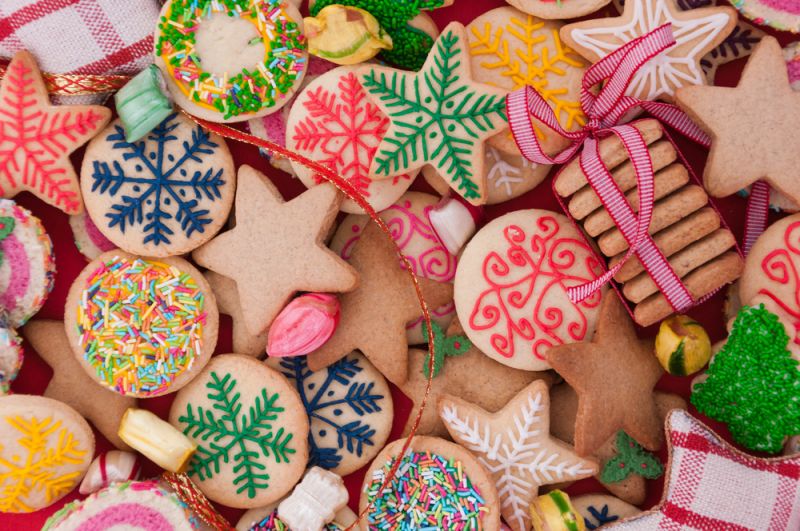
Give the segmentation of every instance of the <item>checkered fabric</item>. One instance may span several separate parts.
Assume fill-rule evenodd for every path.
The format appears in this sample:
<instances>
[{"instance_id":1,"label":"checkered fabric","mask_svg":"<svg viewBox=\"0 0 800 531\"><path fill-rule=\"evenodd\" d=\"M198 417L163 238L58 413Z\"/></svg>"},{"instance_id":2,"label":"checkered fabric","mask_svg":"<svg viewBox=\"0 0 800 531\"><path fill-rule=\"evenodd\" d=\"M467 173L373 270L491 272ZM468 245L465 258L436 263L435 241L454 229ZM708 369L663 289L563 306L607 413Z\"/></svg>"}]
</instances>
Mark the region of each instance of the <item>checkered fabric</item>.
<instances>
[{"instance_id":1,"label":"checkered fabric","mask_svg":"<svg viewBox=\"0 0 800 531\"><path fill-rule=\"evenodd\" d=\"M157 0L0 0L0 60L8 60L18 51L26 49L33 53L43 71L62 74L135 74L152 62L153 36L160 8ZM63 99L63 103L99 103L105 96L70 96Z\"/></svg>"},{"instance_id":2,"label":"checkered fabric","mask_svg":"<svg viewBox=\"0 0 800 531\"><path fill-rule=\"evenodd\" d=\"M661 503L653 510L610 526L614 531L646 530L763 531L800 530L800 455L768 459L754 458L738 451L723 441L708 428L685 411L675 410L668 416L667 425L669 440L670 458L666 491Z\"/></svg>"}]
</instances>

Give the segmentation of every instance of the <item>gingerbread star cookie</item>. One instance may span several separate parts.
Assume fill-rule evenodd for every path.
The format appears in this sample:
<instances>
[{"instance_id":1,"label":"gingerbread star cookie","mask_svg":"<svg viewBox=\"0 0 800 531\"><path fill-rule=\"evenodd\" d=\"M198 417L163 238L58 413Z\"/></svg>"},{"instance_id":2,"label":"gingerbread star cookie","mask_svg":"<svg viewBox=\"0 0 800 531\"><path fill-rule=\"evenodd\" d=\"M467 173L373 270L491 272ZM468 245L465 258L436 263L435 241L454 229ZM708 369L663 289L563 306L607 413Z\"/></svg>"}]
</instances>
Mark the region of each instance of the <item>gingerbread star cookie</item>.
<instances>
[{"instance_id":1,"label":"gingerbread star cookie","mask_svg":"<svg viewBox=\"0 0 800 531\"><path fill-rule=\"evenodd\" d=\"M111 118L111 111L105 107L92 105L70 106L55 106L50 104L48 93L36 62L30 53L23 51L15 55L0 83L0 196L10 198L23 191L31 192L44 201L69 214L79 214L83 209L77 176L68 156L99 132Z\"/></svg>"},{"instance_id":2,"label":"gingerbread star cookie","mask_svg":"<svg viewBox=\"0 0 800 531\"><path fill-rule=\"evenodd\" d=\"M651 342L638 339L634 327L621 302L617 297L611 295L604 298L595 335L591 342L568 344L552 347L547 354L548 363L578 392L579 401L575 432L575 447L580 455L592 454L620 429L624 430L640 444L650 450L658 450L663 442L663 433L652 389L664 372L656 359Z\"/></svg>"},{"instance_id":3,"label":"gingerbread star cookie","mask_svg":"<svg viewBox=\"0 0 800 531\"><path fill-rule=\"evenodd\" d=\"M676 89L685 86L707 84L707 78L700 64L705 55L721 43L733 31L737 21L736 11L731 7L709 7L683 11L677 5L675 0L639 0L626 2L622 16L587 20L567 25L560 30L561 38L568 46L592 62L596 62L610 54L627 43L650 32L667 23L671 24L676 44L649 61L634 74L626 94L643 100L672 99Z\"/></svg>"},{"instance_id":4,"label":"gingerbread star cookie","mask_svg":"<svg viewBox=\"0 0 800 531\"><path fill-rule=\"evenodd\" d=\"M676 101L711 137L712 143L703 178L706 190L714 197L728 196L759 180L763 179L794 202L800 205L800 183L797 179L797 153L800 148L800 139L791 126L800 120L800 95L791 89L781 47L774 37L765 37L757 46L747 63L737 87L688 87L677 92Z\"/></svg>"},{"instance_id":5,"label":"gingerbread star cookie","mask_svg":"<svg viewBox=\"0 0 800 531\"><path fill-rule=\"evenodd\" d=\"M126 410L137 405L137 398L130 396L126 396L107 390L93 380L81 366L73 354L62 321L38 320L29 322L21 331L37 353L53 370L53 376L44 392L44 396L60 401L70 406L87 419L117 448L125 450L130 448L117 434L121 418Z\"/></svg>"},{"instance_id":6,"label":"gingerbread star cookie","mask_svg":"<svg viewBox=\"0 0 800 531\"><path fill-rule=\"evenodd\" d=\"M193 252L193 257L202 266L234 280L238 287L240 302L246 326L252 334L263 333L296 291L345 292L354 289L358 282L357 274L352 268L323 244L339 208L342 198L332 185L321 185L311 189L289 202L285 202L277 189L266 176L249 166L245 165L239 169L235 203L236 213L236 226Z\"/></svg>"},{"instance_id":7,"label":"gingerbread star cookie","mask_svg":"<svg viewBox=\"0 0 800 531\"><path fill-rule=\"evenodd\" d=\"M355 350L360 350L388 380L399 386L406 381L408 366L408 346L406 338L406 324L420 317L422 312L414 287L405 269L398 267L398 258L392 241L374 224L369 224L364 230L351 255L350 262L358 272L360 279L359 288L340 297L341 308L340 321L332 337L319 349L308 356L309 369L316 371L333 363ZM429 308L436 308L451 300L453 292L453 285L418 277L419 284Z\"/></svg>"},{"instance_id":8,"label":"gingerbread star cookie","mask_svg":"<svg viewBox=\"0 0 800 531\"><path fill-rule=\"evenodd\" d=\"M538 380L528 386L511 400L504 408L496 413L490 413L468 402L452 396L446 396L438 401L439 413L453 439L474 454L482 465L492 474L500 500L503 519L514 531L527 531L532 527L529 512L530 503L537 497L539 487L550 484L572 481L597 474L598 466L596 462L578 457L570 446L550 436L550 418L548 388L544 381Z\"/></svg>"},{"instance_id":9,"label":"gingerbread star cookie","mask_svg":"<svg viewBox=\"0 0 800 531\"><path fill-rule=\"evenodd\" d=\"M205 276L215 296L220 313L230 316L232 323L232 338L233 352L258 358L263 358L266 354L267 332L255 334L251 333L245 323L237 286L235 281L212 271L207 271Z\"/></svg>"}]
</instances>

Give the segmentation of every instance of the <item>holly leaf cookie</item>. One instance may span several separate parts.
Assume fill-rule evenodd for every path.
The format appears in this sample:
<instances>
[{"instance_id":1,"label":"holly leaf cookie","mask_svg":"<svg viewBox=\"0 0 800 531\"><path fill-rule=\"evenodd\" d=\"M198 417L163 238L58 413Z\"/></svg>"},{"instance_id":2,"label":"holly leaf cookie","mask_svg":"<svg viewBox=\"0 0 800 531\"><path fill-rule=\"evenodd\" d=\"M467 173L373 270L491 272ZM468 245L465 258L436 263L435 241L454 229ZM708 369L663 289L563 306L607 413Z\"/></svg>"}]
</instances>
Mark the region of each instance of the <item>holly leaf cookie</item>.
<instances>
[{"instance_id":1,"label":"holly leaf cookie","mask_svg":"<svg viewBox=\"0 0 800 531\"><path fill-rule=\"evenodd\" d=\"M292 296L299 291L322 292L345 292L354 289L358 282L357 274L351 267L323 244L339 209L341 197L333 185L327 184L314 187L289 202L285 202L277 189L266 176L249 166L245 165L239 168L237 192L235 201L236 223L234 228L220 235L193 252L193 258L204 267L236 281L245 322L252 335L264 332Z\"/></svg>"}]
</instances>

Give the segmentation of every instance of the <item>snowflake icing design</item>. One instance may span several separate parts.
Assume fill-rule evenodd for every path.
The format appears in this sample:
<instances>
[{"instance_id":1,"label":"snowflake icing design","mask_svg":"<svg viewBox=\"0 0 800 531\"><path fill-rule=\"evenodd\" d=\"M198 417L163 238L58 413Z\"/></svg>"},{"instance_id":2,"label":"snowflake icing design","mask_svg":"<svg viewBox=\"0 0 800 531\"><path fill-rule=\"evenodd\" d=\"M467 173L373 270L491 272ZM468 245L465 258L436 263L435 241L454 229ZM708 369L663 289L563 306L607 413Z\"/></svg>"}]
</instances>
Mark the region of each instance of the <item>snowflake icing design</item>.
<instances>
[{"instance_id":1,"label":"snowflake icing design","mask_svg":"<svg viewBox=\"0 0 800 531\"><path fill-rule=\"evenodd\" d=\"M487 161L495 161L489 168L487 172L487 179L496 188L503 188L506 195L510 197L513 193L515 187L525 181L521 173L527 170L531 171L538 167L536 163L529 161L523 157L520 157L519 165L515 165L507 161L501 153L495 147L487 147Z\"/></svg>"},{"instance_id":2,"label":"snowflake icing design","mask_svg":"<svg viewBox=\"0 0 800 531\"><path fill-rule=\"evenodd\" d=\"M280 360L280 369L284 376L294 381L312 426L309 431L309 460L308 467L317 466L327 469L334 469L342 462L344 452L361 457L365 446L375 446L374 438L376 432L369 420L369 416L382 411L381 403L385 397L373 390L375 382L354 381L354 377L364 369L360 365L360 358L353 354L338 361L325 369L325 377L321 384L308 382L315 373L308 368L306 358L302 357L285 358ZM316 435L324 438L327 434L327 429L334 429L337 436L337 447L322 446L316 439ZM358 416L359 420L343 423L336 418L343 414L344 410L349 410Z\"/></svg>"},{"instance_id":3,"label":"snowflake icing design","mask_svg":"<svg viewBox=\"0 0 800 531\"><path fill-rule=\"evenodd\" d=\"M114 126L115 131L106 138L114 151L122 151L122 161L135 161L135 173L123 168L119 161L107 162L93 161L92 184L91 191L120 198L121 202L113 205L107 215L109 228L118 227L123 234L129 226L143 225L144 244L169 244L178 227L188 239L194 232L203 233L206 225L213 223L208 210L200 204L221 199L221 188L227 183L223 178L223 168L207 167L208 163L204 156L213 155L219 146L203 128L194 125L190 140L183 141L178 157L166 151L179 139L176 129L186 126L173 114L156 127L144 140L132 143L125 140L124 131L120 124ZM203 165L204 171L197 169L190 173L184 166L191 162Z\"/></svg>"},{"instance_id":4,"label":"snowflake icing design","mask_svg":"<svg viewBox=\"0 0 800 531\"><path fill-rule=\"evenodd\" d=\"M270 476L266 471L264 460L273 459L277 464L289 462L296 450L288 446L294 436L282 427L275 430L273 425L285 408L277 405L279 393L270 394L263 388L245 415L241 413L240 393L235 390L237 382L227 373L222 378L213 370L206 385L209 391L207 397L213 404L212 408L197 407L196 412L191 403L187 404L186 414L179 417L178 421L185 424L183 433L192 437L197 444L197 451L190 463L188 475L196 475L202 482L220 473L220 462L228 463L233 458L233 471L236 476L233 482L237 495L245 491L249 498L255 498L257 489L268 489Z\"/></svg>"},{"instance_id":5,"label":"snowflake icing design","mask_svg":"<svg viewBox=\"0 0 800 531\"><path fill-rule=\"evenodd\" d=\"M618 520L619 516L615 514L610 514L610 510L607 504L600 509L595 508L597 507L591 506L587 507L587 510L591 516L592 520L588 518L584 517L584 520L587 530L595 530L604 525Z\"/></svg>"}]
</instances>

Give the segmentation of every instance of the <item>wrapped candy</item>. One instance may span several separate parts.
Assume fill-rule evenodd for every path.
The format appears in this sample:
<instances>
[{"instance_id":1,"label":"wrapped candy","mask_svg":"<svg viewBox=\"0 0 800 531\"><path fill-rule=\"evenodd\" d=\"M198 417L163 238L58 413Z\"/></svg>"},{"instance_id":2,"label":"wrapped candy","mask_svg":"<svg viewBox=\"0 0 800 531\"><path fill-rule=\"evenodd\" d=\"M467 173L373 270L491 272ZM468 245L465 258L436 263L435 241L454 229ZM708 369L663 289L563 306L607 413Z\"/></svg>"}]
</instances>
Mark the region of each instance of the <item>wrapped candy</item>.
<instances>
[{"instance_id":1,"label":"wrapped candy","mask_svg":"<svg viewBox=\"0 0 800 531\"><path fill-rule=\"evenodd\" d=\"M314 17L308 17L303 20L309 47L309 53L340 65L353 65L370 60L382 50L393 48L392 38L381 27L377 20L369 12L356 7L334 4L324 8Z\"/></svg>"},{"instance_id":2,"label":"wrapped candy","mask_svg":"<svg viewBox=\"0 0 800 531\"><path fill-rule=\"evenodd\" d=\"M586 531L584 519L573 507L567 494L557 489L538 497L531 505L530 510L534 531Z\"/></svg>"},{"instance_id":3,"label":"wrapped candy","mask_svg":"<svg viewBox=\"0 0 800 531\"><path fill-rule=\"evenodd\" d=\"M183 472L197 448L190 439L174 427L147 410L133 408L129 408L123 416L118 433L124 442L164 469L173 472Z\"/></svg>"},{"instance_id":4,"label":"wrapped candy","mask_svg":"<svg viewBox=\"0 0 800 531\"><path fill-rule=\"evenodd\" d=\"M101 454L93 460L79 487L80 495L88 495L109 486L114 483L140 479L141 464L135 453L121 451L110 451Z\"/></svg>"},{"instance_id":5,"label":"wrapped candy","mask_svg":"<svg viewBox=\"0 0 800 531\"><path fill-rule=\"evenodd\" d=\"M711 345L709 337L701 325L688 316L678 315L662 321L655 342L656 355L663 368L672 375L683 376L695 373L701 369L708 363L711 356Z\"/></svg>"},{"instance_id":6,"label":"wrapped candy","mask_svg":"<svg viewBox=\"0 0 800 531\"><path fill-rule=\"evenodd\" d=\"M314 293L309 293L296 298L288 304L274 320L269 330L266 352L270 357L289 357L309 354L323 345L333 334L339 322L340 305L336 296L328 294Z\"/></svg>"},{"instance_id":7,"label":"wrapped candy","mask_svg":"<svg viewBox=\"0 0 800 531\"><path fill-rule=\"evenodd\" d=\"M344 485L342 478L336 474L318 467L313 467L306 472L302 480L295 488L291 495L282 501L278 507L278 517L294 531L318 531L334 519L336 513L346 505L348 500L348 492Z\"/></svg>"},{"instance_id":8,"label":"wrapped candy","mask_svg":"<svg viewBox=\"0 0 800 531\"><path fill-rule=\"evenodd\" d=\"M436 206L429 211L428 216L431 225L440 241L452 255L456 255L467 241L474 235L483 214L482 208L472 205L459 195L455 194L443 198Z\"/></svg>"}]
</instances>

